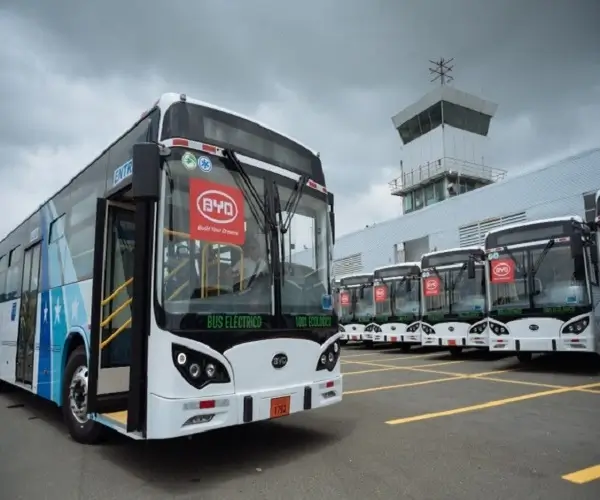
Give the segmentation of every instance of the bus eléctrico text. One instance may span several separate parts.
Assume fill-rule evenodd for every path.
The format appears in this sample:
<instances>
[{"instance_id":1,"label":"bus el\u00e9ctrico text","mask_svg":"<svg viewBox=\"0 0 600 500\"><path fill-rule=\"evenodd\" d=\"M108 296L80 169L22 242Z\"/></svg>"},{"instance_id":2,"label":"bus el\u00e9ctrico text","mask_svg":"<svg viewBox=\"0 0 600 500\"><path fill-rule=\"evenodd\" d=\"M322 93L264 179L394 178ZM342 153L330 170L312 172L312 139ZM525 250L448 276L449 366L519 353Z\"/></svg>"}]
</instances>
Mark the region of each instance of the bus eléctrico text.
<instances>
[{"instance_id":1,"label":"bus el\u00e9ctrico text","mask_svg":"<svg viewBox=\"0 0 600 500\"><path fill-rule=\"evenodd\" d=\"M489 271L488 290L490 333L490 351L516 351L520 361L529 361L535 352L569 351L574 352L600 352L600 298L597 236L580 216L568 216L513 224L492 230L487 234L485 242Z\"/></svg>"},{"instance_id":2,"label":"bus el\u00e9ctrico text","mask_svg":"<svg viewBox=\"0 0 600 500\"><path fill-rule=\"evenodd\" d=\"M373 346L372 336L365 340L364 335L365 327L373 321L373 273L357 273L339 278L339 319L343 333L348 341L364 342L368 346Z\"/></svg>"},{"instance_id":3,"label":"bus el\u00e9ctrico text","mask_svg":"<svg viewBox=\"0 0 600 500\"><path fill-rule=\"evenodd\" d=\"M485 261L483 249L479 247L464 247L432 252L423 255L421 260L422 296L421 341L422 345L448 347L452 355L458 354L467 346L487 349L489 335L487 330L486 309Z\"/></svg>"},{"instance_id":4,"label":"bus el\u00e9ctrico text","mask_svg":"<svg viewBox=\"0 0 600 500\"><path fill-rule=\"evenodd\" d=\"M342 393L338 323L331 299L330 278L334 225L333 196L327 192L320 156L280 133L234 113L176 94L164 94L132 127L0 243L0 380L23 388L60 405L71 435L77 442L95 443L107 426L135 439L165 439L272 418L341 402ZM293 217L310 218L314 268L286 263L287 243L284 237Z\"/></svg>"},{"instance_id":5,"label":"bus el\u00e9ctrico text","mask_svg":"<svg viewBox=\"0 0 600 500\"><path fill-rule=\"evenodd\" d=\"M420 262L405 262L381 267L374 270L375 325L373 327L373 342L389 342L393 344L399 344L402 349L408 351L413 344L421 345L420 317L421 312L420 273Z\"/></svg>"}]
</instances>

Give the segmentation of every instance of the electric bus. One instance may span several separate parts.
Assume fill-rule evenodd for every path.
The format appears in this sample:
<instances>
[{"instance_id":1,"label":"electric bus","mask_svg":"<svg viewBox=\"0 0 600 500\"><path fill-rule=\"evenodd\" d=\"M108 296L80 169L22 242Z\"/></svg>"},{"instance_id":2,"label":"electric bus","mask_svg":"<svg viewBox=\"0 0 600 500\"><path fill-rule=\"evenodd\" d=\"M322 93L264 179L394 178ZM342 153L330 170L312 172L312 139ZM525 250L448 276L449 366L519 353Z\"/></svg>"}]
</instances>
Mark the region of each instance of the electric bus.
<instances>
[{"instance_id":1,"label":"electric bus","mask_svg":"<svg viewBox=\"0 0 600 500\"><path fill-rule=\"evenodd\" d=\"M598 256L595 236L580 216L567 216L514 224L492 230L486 235L485 244L489 270L488 291L490 334L490 350L516 352L519 360L523 362L531 359L533 353L560 351L583 352L598 352L600 348L598 321L599 317Z\"/></svg>"},{"instance_id":2,"label":"electric bus","mask_svg":"<svg viewBox=\"0 0 600 500\"><path fill-rule=\"evenodd\" d=\"M374 270L374 283L375 315L374 342L388 342L399 345L402 350L409 351L412 345L421 345L420 317L421 309L420 276L420 262L406 262L381 267Z\"/></svg>"},{"instance_id":3,"label":"electric bus","mask_svg":"<svg viewBox=\"0 0 600 500\"><path fill-rule=\"evenodd\" d=\"M432 346L447 347L452 355L458 355L467 345L487 349L488 337L486 314L485 260L483 249L479 247L465 247L432 252L423 255L421 260L422 298L421 340L422 346Z\"/></svg>"},{"instance_id":4,"label":"electric bus","mask_svg":"<svg viewBox=\"0 0 600 500\"><path fill-rule=\"evenodd\" d=\"M281 133L235 113L177 94L163 94L150 110L71 181L0 242L0 379L50 400L62 408L70 434L79 443L97 442L107 426L134 439L165 439L280 417L341 402L342 396L338 323L331 296L331 265L334 225L333 196L327 192L320 155ZM300 218L312 229L307 245L313 249L313 267L287 266L286 231Z\"/></svg>"},{"instance_id":5,"label":"electric bus","mask_svg":"<svg viewBox=\"0 0 600 500\"><path fill-rule=\"evenodd\" d=\"M373 275L370 273L360 273L345 276L340 279L340 291L339 296L341 312L340 317L340 321L344 327L342 327L348 341L361 342L368 346L373 346L372 334L365 340L365 327L373 322Z\"/></svg>"},{"instance_id":6,"label":"electric bus","mask_svg":"<svg viewBox=\"0 0 600 500\"><path fill-rule=\"evenodd\" d=\"M349 339L346 333L343 325L344 323L342 320L344 315L344 311L347 311L347 308L343 308L340 302L340 279L334 279L332 287L333 293L334 308L338 316L339 324L340 337L339 341L341 345L346 345Z\"/></svg>"}]
</instances>

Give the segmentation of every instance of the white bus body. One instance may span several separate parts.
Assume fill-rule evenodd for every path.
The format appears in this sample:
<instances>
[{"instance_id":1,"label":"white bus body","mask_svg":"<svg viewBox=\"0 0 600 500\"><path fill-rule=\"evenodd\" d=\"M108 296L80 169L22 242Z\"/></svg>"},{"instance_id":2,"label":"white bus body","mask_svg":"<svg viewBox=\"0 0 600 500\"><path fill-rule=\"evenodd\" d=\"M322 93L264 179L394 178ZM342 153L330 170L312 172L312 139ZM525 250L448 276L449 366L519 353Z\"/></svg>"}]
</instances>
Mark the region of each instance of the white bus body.
<instances>
[{"instance_id":1,"label":"white bus body","mask_svg":"<svg viewBox=\"0 0 600 500\"><path fill-rule=\"evenodd\" d=\"M389 342L393 344L399 344L402 349L409 350L412 345L421 345L420 317L421 313L420 276L420 262L406 262L381 267L374 270L375 285L374 290L375 323L373 335L373 342Z\"/></svg>"},{"instance_id":2,"label":"white bus body","mask_svg":"<svg viewBox=\"0 0 600 500\"><path fill-rule=\"evenodd\" d=\"M333 196L326 191L319 156L292 139L240 115L176 94L164 94L140 120L61 190L0 243L0 380L28 390L61 406L70 434L79 442L97 442L104 425L135 439L166 439L271 418L339 403L342 397L337 316L333 312L329 274L333 241ZM289 199L298 195L292 220L304 219L313 230L314 268L284 264L280 252L281 235L273 212L282 213ZM287 269L277 280L275 266Z\"/></svg>"},{"instance_id":3,"label":"white bus body","mask_svg":"<svg viewBox=\"0 0 600 500\"><path fill-rule=\"evenodd\" d=\"M490 350L516 352L521 361L529 360L533 352L553 352L560 351L583 352L598 352L600 348L598 323L600 295L598 285L597 249L588 227L578 215L533 221L505 226L487 233L485 247L488 263L488 290L490 337Z\"/></svg>"},{"instance_id":4,"label":"white bus body","mask_svg":"<svg viewBox=\"0 0 600 500\"><path fill-rule=\"evenodd\" d=\"M485 264L483 250L479 247L464 247L423 254L421 263L422 318L421 323L421 345L426 346L448 347L452 354L459 354L464 347L470 346L485 349L488 345L485 291ZM473 265L472 271L468 270L470 261Z\"/></svg>"}]
</instances>

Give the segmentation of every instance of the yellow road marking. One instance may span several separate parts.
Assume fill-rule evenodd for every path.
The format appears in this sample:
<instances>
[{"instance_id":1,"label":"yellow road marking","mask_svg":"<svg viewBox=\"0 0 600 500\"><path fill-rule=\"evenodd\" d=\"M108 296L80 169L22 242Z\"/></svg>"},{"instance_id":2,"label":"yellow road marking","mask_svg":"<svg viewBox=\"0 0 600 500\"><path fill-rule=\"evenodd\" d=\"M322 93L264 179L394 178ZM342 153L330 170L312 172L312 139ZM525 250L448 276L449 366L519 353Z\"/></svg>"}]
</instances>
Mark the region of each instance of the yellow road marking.
<instances>
[{"instance_id":1,"label":"yellow road marking","mask_svg":"<svg viewBox=\"0 0 600 500\"><path fill-rule=\"evenodd\" d=\"M351 355L342 354L342 359L351 358L362 357L369 356L373 356L384 352L385 351L378 352L380 351L376 352L373 352L357 354L349 354Z\"/></svg>"},{"instance_id":2,"label":"yellow road marking","mask_svg":"<svg viewBox=\"0 0 600 500\"><path fill-rule=\"evenodd\" d=\"M461 379L463 377L444 377L446 378L435 379L423 381L413 382L393 385L370 388L350 391L344 391L343 396L353 395L373 392L387 390L418 386Z\"/></svg>"},{"instance_id":3,"label":"yellow road marking","mask_svg":"<svg viewBox=\"0 0 600 500\"><path fill-rule=\"evenodd\" d=\"M383 367L393 367L396 365L392 365L372 362L376 360L369 360L367 361L345 361L344 364L356 364L368 366ZM383 360L387 362L392 361L400 361L430 357L432 355L421 355L411 356L395 357Z\"/></svg>"},{"instance_id":4,"label":"yellow road marking","mask_svg":"<svg viewBox=\"0 0 600 500\"><path fill-rule=\"evenodd\" d=\"M562 476L562 480L563 479L576 484L584 484L591 481L595 480L600 479L600 464L590 467L568 474Z\"/></svg>"},{"instance_id":5,"label":"yellow road marking","mask_svg":"<svg viewBox=\"0 0 600 500\"><path fill-rule=\"evenodd\" d=\"M365 370L350 372L343 372L344 377L351 375L367 374L372 373L377 373L387 371L408 371L419 368L423 367L434 366L440 366L459 363L464 361L446 361L448 362L426 364L422 365L417 365L412 367L408 366L394 366L382 365L386 368L377 368ZM454 374L451 376L455 376L458 374Z\"/></svg>"},{"instance_id":6,"label":"yellow road marking","mask_svg":"<svg viewBox=\"0 0 600 500\"><path fill-rule=\"evenodd\" d=\"M430 373L439 375L454 376L463 376L466 378L478 378L496 374L504 373L514 371L510 369L502 370L496 370L488 372L476 373L471 374L467 373L462 373L452 372L440 370L432 370L427 368L427 366L437 366L437 364L433 364L429 365L425 365L412 367L405 367L409 370L412 370L425 373Z\"/></svg>"},{"instance_id":7,"label":"yellow road marking","mask_svg":"<svg viewBox=\"0 0 600 500\"><path fill-rule=\"evenodd\" d=\"M464 413L481 410L532 399L559 394L570 392L574 392L581 389L586 389L600 386L600 383L595 383L572 387L567 387L532 393L514 397L502 399L455 409L418 415L410 417L395 419L384 422L389 425L396 425L408 423ZM461 379L466 377L457 377Z\"/></svg>"}]
</instances>

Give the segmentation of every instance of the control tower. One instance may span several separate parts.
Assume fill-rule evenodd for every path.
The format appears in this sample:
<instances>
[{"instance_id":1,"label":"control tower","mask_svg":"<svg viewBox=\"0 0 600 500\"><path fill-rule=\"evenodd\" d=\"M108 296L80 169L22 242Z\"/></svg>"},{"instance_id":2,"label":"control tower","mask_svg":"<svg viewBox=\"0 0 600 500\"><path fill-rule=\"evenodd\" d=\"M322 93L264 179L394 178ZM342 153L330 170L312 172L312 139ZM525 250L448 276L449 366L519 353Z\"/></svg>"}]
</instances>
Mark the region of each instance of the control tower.
<instances>
[{"instance_id":1,"label":"control tower","mask_svg":"<svg viewBox=\"0 0 600 500\"><path fill-rule=\"evenodd\" d=\"M403 212L407 213L495 182L503 178L507 172L485 165L485 150L490 123L497 109L497 104L446 85L453 79L449 74L453 67L448 64L454 59L442 60L430 62L435 66L429 70L434 76L432 83L439 80L441 84L419 100L394 116L392 121L402 140L404 160L400 162L401 176L389 183L391 194L403 197Z\"/></svg>"}]
</instances>

